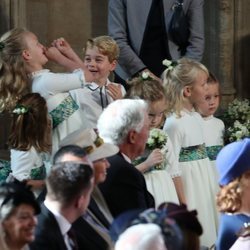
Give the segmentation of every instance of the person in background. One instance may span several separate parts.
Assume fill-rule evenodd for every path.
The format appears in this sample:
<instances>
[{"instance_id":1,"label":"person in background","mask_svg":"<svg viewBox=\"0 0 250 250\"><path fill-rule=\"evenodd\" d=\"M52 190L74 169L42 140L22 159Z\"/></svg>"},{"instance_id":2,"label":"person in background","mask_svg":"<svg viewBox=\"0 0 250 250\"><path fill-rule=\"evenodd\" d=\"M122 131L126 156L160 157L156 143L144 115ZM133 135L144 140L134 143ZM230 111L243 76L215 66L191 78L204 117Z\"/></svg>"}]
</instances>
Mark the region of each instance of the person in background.
<instances>
[{"instance_id":1,"label":"person in background","mask_svg":"<svg viewBox=\"0 0 250 250\"><path fill-rule=\"evenodd\" d=\"M132 163L132 161L144 152L149 130L148 108L146 102L142 100L123 99L121 100L117 100L112 103L104 110L99 119L97 125L100 137L104 138L104 142L113 144L119 147L119 152L115 155L107 158L110 164L110 166L107 172L107 179L99 186L113 216L115 217L126 210L139 208L146 209L155 206L153 197L147 190L145 180L140 171L136 169Z\"/></svg>"},{"instance_id":2,"label":"person in background","mask_svg":"<svg viewBox=\"0 0 250 250\"><path fill-rule=\"evenodd\" d=\"M79 128L87 127L87 120L84 114L80 109L79 100L73 98L69 93L70 90L83 88L88 81L99 81L85 69L83 62L73 50L64 38L56 39L49 48L45 48L39 41L35 34L23 28L15 28L2 35L0 39L1 48L0 55L1 62L0 81L0 111L11 111L15 108L16 103L25 93L29 92L40 93L47 103L48 111L51 114L53 131L52 136L52 155L56 152L60 141L68 134ZM62 66L72 73L54 73L49 70L44 68L49 59L50 60Z\"/></svg>"},{"instance_id":3,"label":"person in background","mask_svg":"<svg viewBox=\"0 0 250 250\"><path fill-rule=\"evenodd\" d=\"M117 44L111 37L107 36L99 36L94 38L87 41L85 46L83 50L84 52L84 64L89 73L94 77L92 78L98 78L100 82L93 82L86 85L86 87L80 90L75 90L71 91L71 95L76 97L76 99L80 100L80 108L82 109L88 120L88 128L96 128L97 121L99 117L102 112L108 105L110 103L117 99L121 99L125 94L125 90L123 86L117 83L114 83L109 80L110 75L116 67L117 61L119 54L119 48Z\"/></svg>"},{"instance_id":4,"label":"person in background","mask_svg":"<svg viewBox=\"0 0 250 250\"><path fill-rule=\"evenodd\" d=\"M166 132L161 130L161 126L164 121L165 115L165 111L167 108L167 104L164 89L161 83L147 75L145 76L140 75L139 77L132 79L129 83L130 87L126 95L126 98L134 98L138 97L146 101L149 107L148 113L150 125L150 133L152 137L148 139L145 153L134 162L138 162L136 168L140 170L144 175L149 192L153 195L157 206L166 201L177 203L186 203L181 178L181 174L178 163L178 160L174 154L171 141ZM154 146L151 145L150 151L147 146L152 139ZM163 142L159 140L163 138Z\"/></svg>"},{"instance_id":5,"label":"person in background","mask_svg":"<svg viewBox=\"0 0 250 250\"><path fill-rule=\"evenodd\" d=\"M211 170L211 164L208 157L205 145L202 117L194 109L195 105L205 98L207 87L208 71L206 67L197 61L185 58L182 58L176 62L170 61L166 61L167 68L164 72L163 82L169 110L172 112L167 118L164 125L163 130L167 132L173 145L174 152L179 161L179 167L182 173L182 178L187 205L191 209L197 210L199 219L202 225L204 233L201 237L201 245L210 247L216 242L218 216L217 216L214 192L214 187L218 183L214 180L213 186L211 183L213 176Z\"/></svg>"},{"instance_id":6,"label":"person in background","mask_svg":"<svg viewBox=\"0 0 250 250\"><path fill-rule=\"evenodd\" d=\"M229 249L233 245L237 238L237 235L243 226L250 223L250 139L246 137L246 139L228 144L219 153L216 160L216 165L219 175L219 183L221 187L217 197L217 204L218 208L221 213L218 236L216 245L216 249L221 250Z\"/></svg>"},{"instance_id":7,"label":"person in background","mask_svg":"<svg viewBox=\"0 0 250 250\"><path fill-rule=\"evenodd\" d=\"M220 92L220 86L219 82L213 74L210 71L207 83L207 91L204 99L196 105L197 112L199 112L203 119L203 124L202 122L204 132L204 136L207 153L210 160L212 166L208 169L210 173L209 176L211 179L211 185L214 189L214 198L219 190L219 185L215 185L218 183L218 175L217 170L215 164L215 160L219 152L224 145L224 138L225 126L222 120L214 116L219 107L221 93ZM214 208L216 213L218 209Z\"/></svg>"},{"instance_id":8,"label":"person in background","mask_svg":"<svg viewBox=\"0 0 250 250\"><path fill-rule=\"evenodd\" d=\"M73 162L57 163L51 169L51 171L46 180L47 192L44 203L41 207L41 213L38 217L38 223L35 234L35 241L30 246L31 250L37 250L48 249L53 250L78 249L77 237L72 228L72 223L80 217L86 210L89 203L94 181L92 167L86 164Z\"/></svg>"},{"instance_id":9,"label":"person in background","mask_svg":"<svg viewBox=\"0 0 250 250\"><path fill-rule=\"evenodd\" d=\"M182 1L182 7L185 14L187 16L189 29L190 32L187 47L180 49L173 41L168 32L168 28L175 8L178 3L176 0L169 0L165 1L159 0L110 0L108 10L108 30L109 34L117 43L120 49L120 54L117 67L115 71L117 75L116 82L120 82L128 79L134 76L139 72L146 71L150 73L151 77L156 78L160 77L165 68L162 64L163 59L176 60L183 56L201 61L204 50L204 23L203 10L204 0L188 0Z\"/></svg>"},{"instance_id":10,"label":"person in background","mask_svg":"<svg viewBox=\"0 0 250 250\"><path fill-rule=\"evenodd\" d=\"M2 183L0 187L0 248L2 250L28 250L28 244L32 242L35 238L34 233L37 222L36 215L40 213L40 207L35 199L34 195L30 189L26 184L18 182L13 183Z\"/></svg>"},{"instance_id":11,"label":"person in background","mask_svg":"<svg viewBox=\"0 0 250 250\"><path fill-rule=\"evenodd\" d=\"M151 249L158 250L167 250L166 246L165 246L163 237L161 231L160 227L158 225L151 223L147 224L140 224L132 226L127 229L120 235L118 240L115 245L115 250L153 250Z\"/></svg>"},{"instance_id":12,"label":"person in background","mask_svg":"<svg viewBox=\"0 0 250 250\"><path fill-rule=\"evenodd\" d=\"M11 166L11 172L6 181L11 181L13 178L22 181L26 181L29 186L30 184L37 197L45 185L46 167L49 163L49 157L51 150L51 122L48 113L47 105L45 100L39 93L30 93L25 95L18 101L14 110L12 111L13 115L10 135L8 140L8 144L10 148Z\"/></svg>"},{"instance_id":13,"label":"person in background","mask_svg":"<svg viewBox=\"0 0 250 250\"><path fill-rule=\"evenodd\" d=\"M78 231L81 235L83 239L82 248L86 249L85 248L86 244L86 234L93 241L89 243L92 244L91 249L112 249L113 245L110 238L109 233L110 224L111 224L113 220L113 216L112 216L104 198L98 187L98 185L106 181L107 170L110 165L106 158L115 154L118 152L118 147L112 144L106 143L102 139L95 130L91 129L85 129L76 131L66 137L61 143L62 147L61 150L66 146L62 146L72 144L79 145L74 147L81 147L81 149L87 153L87 158L92 162L94 170L95 184L91 197L90 203L87 210L85 214L76 221L73 225L74 229ZM66 161L74 158L68 153L66 153L60 157L60 161ZM93 228L99 234L98 236L93 232ZM75 154L75 160L77 160L77 156ZM105 240L105 244L102 244L103 240ZM81 232L85 231L84 236ZM101 237L98 241L95 239ZM79 157L78 161L82 159ZM91 227L89 230L89 224Z\"/></svg>"}]
</instances>

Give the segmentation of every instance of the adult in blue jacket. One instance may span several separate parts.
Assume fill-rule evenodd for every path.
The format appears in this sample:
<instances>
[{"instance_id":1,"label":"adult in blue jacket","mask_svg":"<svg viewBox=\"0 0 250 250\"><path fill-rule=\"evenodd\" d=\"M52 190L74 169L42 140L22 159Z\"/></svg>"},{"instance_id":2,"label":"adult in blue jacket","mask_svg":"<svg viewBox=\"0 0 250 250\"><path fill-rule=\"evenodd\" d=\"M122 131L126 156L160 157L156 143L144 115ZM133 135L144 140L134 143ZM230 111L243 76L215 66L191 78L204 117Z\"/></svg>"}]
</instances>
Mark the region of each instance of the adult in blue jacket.
<instances>
[{"instance_id":1,"label":"adult in blue jacket","mask_svg":"<svg viewBox=\"0 0 250 250\"><path fill-rule=\"evenodd\" d=\"M216 246L216 250L228 250L233 245L237 238L240 231L245 225L250 223L250 138L241 141L232 143L223 148L218 155L216 161L217 168L220 176L219 184L221 185L221 189L218 195L217 200L218 207L221 213L220 224L217 242Z\"/></svg>"}]
</instances>

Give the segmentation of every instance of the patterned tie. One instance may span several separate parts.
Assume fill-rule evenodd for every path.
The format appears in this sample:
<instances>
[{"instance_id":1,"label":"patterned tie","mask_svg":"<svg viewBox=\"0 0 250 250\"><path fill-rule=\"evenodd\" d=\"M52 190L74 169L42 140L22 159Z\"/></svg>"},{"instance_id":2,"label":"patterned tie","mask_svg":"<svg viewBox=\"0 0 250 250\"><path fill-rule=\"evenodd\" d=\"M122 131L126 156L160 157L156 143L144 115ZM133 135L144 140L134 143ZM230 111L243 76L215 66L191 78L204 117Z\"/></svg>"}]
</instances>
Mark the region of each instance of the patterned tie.
<instances>
[{"instance_id":1,"label":"patterned tie","mask_svg":"<svg viewBox=\"0 0 250 250\"><path fill-rule=\"evenodd\" d=\"M69 240L69 244L72 250L77 250L79 249L78 246L75 233L72 227L71 227L69 231L67 233Z\"/></svg>"}]
</instances>

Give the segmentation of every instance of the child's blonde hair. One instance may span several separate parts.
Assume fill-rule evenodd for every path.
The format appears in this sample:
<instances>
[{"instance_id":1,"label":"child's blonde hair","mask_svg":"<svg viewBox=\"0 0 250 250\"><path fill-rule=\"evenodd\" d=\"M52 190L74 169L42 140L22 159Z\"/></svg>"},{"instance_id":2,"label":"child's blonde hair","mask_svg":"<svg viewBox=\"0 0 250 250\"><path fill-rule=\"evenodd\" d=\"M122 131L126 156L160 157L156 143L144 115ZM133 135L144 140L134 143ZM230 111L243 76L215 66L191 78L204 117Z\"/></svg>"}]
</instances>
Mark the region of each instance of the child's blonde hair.
<instances>
[{"instance_id":1,"label":"child's blonde hair","mask_svg":"<svg viewBox=\"0 0 250 250\"><path fill-rule=\"evenodd\" d=\"M161 83L158 81L154 79L143 79L142 76L141 76L131 79L128 83L130 86L125 96L125 98L129 98L138 97L148 102L153 102L158 101L164 98L165 98L164 89Z\"/></svg>"},{"instance_id":2,"label":"child's blonde hair","mask_svg":"<svg viewBox=\"0 0 250 250\"><path fill-rule=\"evenodd\" d=\"M166 69L163 73L163 84L165 89L165 93L170 110L180 116L180 112L183 107L184 98L183 91L185 86L191 86L195 81L199 72L203 71L208 76L209 74L207 69L204 65L197 61L191 59L185 58L181 58L183 59L178 60L176 66L172 66Z\"/></svg>"},{"instance_id":3,"label":"child's blonde hair","mask_svg":"<svg viewBox=\"0 0 250 250\"><path fill-rule=\"evenodd\" d=\"M89 47L91 50L93 47L97 47L101 54L107 56L110 63L118 59L119 55L119 48L117 44L114 39L113 39L109 36L99 36L92 39L88 39L86 43L84 50L83 48L84 55Z\"/></svg>"},{"instance_id":4,"label":"child's blonde hair","mask_svg":"<svg viewBox=\"0 0 250 250\"><path fill-rule=\"evenodd\" d=\"M17 103L17 105L13 112L13 118L11 127L11 131L8 142L10 148L19 150L24 151L28 151L32 146L39 152L49 152L51 144L49 131L50 125L49 123L47 105L45 99L38 93L28 93L21 98Z\"/></svg>"},{"instance_id":5,"label":"child's blonde hair","mask_svg":"<svg viewBox=\"0 0 250 250\"><path fill-rule=\"evenodd\" d=\"M0 112L12 110L16 104L17 100L23 95L30 92L30 88L29 79L25 69L25 62L22 56L23 51L26 49L26 44L24 40L24 35L29 32L22 28L16 28L9 31L3 35L0 39Z\"/></svg>"}]
</instances>

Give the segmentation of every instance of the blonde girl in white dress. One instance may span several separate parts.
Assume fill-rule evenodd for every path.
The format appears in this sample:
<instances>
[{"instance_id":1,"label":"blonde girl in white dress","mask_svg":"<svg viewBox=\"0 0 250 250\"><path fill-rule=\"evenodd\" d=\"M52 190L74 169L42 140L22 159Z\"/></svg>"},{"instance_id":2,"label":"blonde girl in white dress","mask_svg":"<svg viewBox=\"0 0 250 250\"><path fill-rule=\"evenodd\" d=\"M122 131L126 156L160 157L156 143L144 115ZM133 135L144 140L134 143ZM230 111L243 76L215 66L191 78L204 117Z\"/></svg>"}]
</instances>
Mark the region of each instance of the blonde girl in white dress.
<instances>
[{"instance_id":1,"label":"blonde girl in white dress","mask_svg":"<svg viewBox=\"0 0 250 250\"><path fill-rule=\"evenodd\" d=\"M129 82L131 86L126 96L130 98L141 98L148 102L149 106L148 114L149 116L151 132L156 131L166 139L161 148L153 147L152 151L146 149L144 156L143 156L136 160L136 163L141 163L136 166L144 175L146 182L148 191L154 196L156 205L157 206L164 202L185 203L185 200L181 177L181 172L178 165L178 161L173 150L171 141L167 133L159 129L162 124L166 109L166 100L162 84L152 78L148 75L144 76L144 75L133 79ZM157 127L159 130L155 130Z\"/></svg>"},{"instance_id":2,"label":"blonde girl in white dress","mask_svg":"<svg viewBox=\"0 0 250 250\"><path fill-rule=\"evenodd\" d=\"M167 132L172 142L174 151L178 158L179 162L179 166L182 172L182 177L187 204L190 209L196 209L198 212L198 217L202 225L204 233L201 237L201 245L208 247L212 246L216 242L217 226L217 217L214 193L214 188L211 184L211 164L207 155L203 130L203 121L200 115L194 110L194 106L199 102L204 99L207 89L208 69L200 63L190 59L183 58L176 62L166 61L167 68L163 76L163 83L165 88L165 92L168 104L173 113L166 119L163 130Z\"/></svg>"},{"instance_id":3,"label":"blonde girl in white dress","mask_svg":"<svg viewBox=\"0 0 250 250\"><path fill-rule=\"evenodd\" d=\"M47 101L48 109L53 121L53 137L52 141L54 153L58 148L59 142L68 134L80 128L88 127L86 119L83 112L80 111L79 100L73 98L69 93L70 90L77 89L85 87L85 82L98 81L89 71L85 70L83 62L75 53L68 43L62 38L55 40L50 48L45 48L38 40L35 34L22 28L15 28L4 34L0 39L0 68L2 73L0 76L0 111L12 111L17 101L25 94L31 92L36 92L41 94ZM44 65L48 62L49 59L59 64L72 73L51 73L48 69L44 69Z\"/></svg>"}]
</instances>

